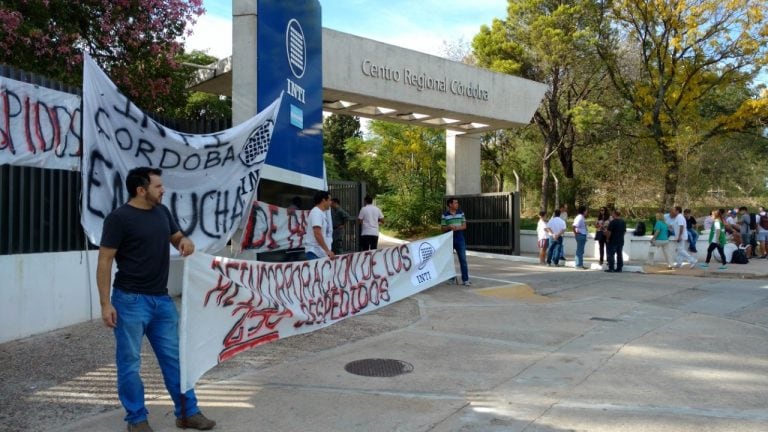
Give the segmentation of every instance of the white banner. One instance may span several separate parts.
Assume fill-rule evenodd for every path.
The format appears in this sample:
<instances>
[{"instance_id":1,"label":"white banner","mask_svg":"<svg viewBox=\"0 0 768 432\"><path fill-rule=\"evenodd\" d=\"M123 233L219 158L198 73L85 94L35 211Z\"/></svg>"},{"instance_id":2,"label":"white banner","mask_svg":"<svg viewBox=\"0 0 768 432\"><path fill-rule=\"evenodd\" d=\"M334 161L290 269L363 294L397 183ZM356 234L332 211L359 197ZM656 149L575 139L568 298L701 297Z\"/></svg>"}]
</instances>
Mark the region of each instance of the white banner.
<instances>
[{"instance_id":1,"label":"white banner","mask_svg":"<svg viewBox=\"0 0 768 432\"><path fill-rule=\"evenodd\" d=\"M81 151L80 142L81 100L79 96L6 78L0 76L0 165L7 164L28 166L41 168L75 170L79 169Z\"/></svg>"},{"instance_id":2,"label":"white banner","mask_svg":"<svg viewBox=\"0 0 768 432\"><path fill-rule=\"evenodd\" d=\"M280 207L255 200L251 208L244 226L240 246L241 250L250 250L256 252L265 252L283 250L303 247L303 242L309 211Z\"/></svg>"},{"instance_id":3,"label":"white banner","mask_svg":"<svg viewBox=\"0 0 768 432\"><path fill-rule=\"evenodd\" d=\"M197 135L178 132L156 123L118 91L116 87L87 54L84 61L83 99L83 130L84 152L82 174L83 193L82 204L82 224L91 243L98 245L101 237L103 219L114 209L126 202L128 198L124 180L129 170L141 166L149 166L162 169L165 192L163 201L183 232L195 242L197 251L215 252L222 249L239 226L253 199L270 142L273 127L280 103L279 98L258 115L235 127L221 132Z\"/></svg>"},{"instance_id":4,"label":"white banner","mask_svg":"<svg viewBox=\"0 0 768 432\"><path fill-rule=\"evenodd\" d=\"M455 276L452 252L452 232L394 247L339 256L335 260L325 259L285 263L270 263L219 257L198 253L185 258L180 334L181 391L189 390L207 370L243 351L282 338L314 331L349 317L372 311L415 294Z\"/></svg>"}]
</instances>

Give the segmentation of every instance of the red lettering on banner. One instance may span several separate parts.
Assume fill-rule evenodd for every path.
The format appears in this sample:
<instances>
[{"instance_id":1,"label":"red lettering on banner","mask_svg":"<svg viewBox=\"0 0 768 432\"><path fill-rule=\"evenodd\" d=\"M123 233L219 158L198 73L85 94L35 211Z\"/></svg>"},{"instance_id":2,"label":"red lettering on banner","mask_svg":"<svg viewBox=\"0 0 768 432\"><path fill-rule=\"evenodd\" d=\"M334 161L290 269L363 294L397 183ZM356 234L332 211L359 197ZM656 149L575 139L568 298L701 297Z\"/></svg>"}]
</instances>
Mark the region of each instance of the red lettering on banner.
<instances>
[{"instance_id":1,"label":"red lettering on banner","mask_svg":"<svg viewBox=\"0 0 768 432\"><path fill-rule=\"evenodd\" d=\"M279 333L275 329L281 320L293 316L289 309L280 311L274 308L255 309L252 304L247 305L239 306L232 312L233 316L242 311L242 314L231 330L226 335L223 342L224 349L219 353L219 362L225 361L241 352L262 344L264 344L279 338Z\"/></svg>"},{"instance_id":2,"label":"red lettering on banner","mask_svg":"<svg viewBox=\"0 0 768 432\"><path fill-rule=\"evenodd\" d=\"M233 307L232 316L240 315L225 337L218 361L223 361L250 348L279 339L278 325L283 319L292 318L294 328L327 324L388 303L391 299L389 292L390 278L400 273L408 271L412 266L409 247L404 246L341 256L335 260L317 260L292 263L266 263L215 257L210 267L220 275L216 284L205 296L205 307ZM245 290L251 291L247 299L242 295ZM216 304L208 304L213 296Z\"/></svg>"}]
</instances>

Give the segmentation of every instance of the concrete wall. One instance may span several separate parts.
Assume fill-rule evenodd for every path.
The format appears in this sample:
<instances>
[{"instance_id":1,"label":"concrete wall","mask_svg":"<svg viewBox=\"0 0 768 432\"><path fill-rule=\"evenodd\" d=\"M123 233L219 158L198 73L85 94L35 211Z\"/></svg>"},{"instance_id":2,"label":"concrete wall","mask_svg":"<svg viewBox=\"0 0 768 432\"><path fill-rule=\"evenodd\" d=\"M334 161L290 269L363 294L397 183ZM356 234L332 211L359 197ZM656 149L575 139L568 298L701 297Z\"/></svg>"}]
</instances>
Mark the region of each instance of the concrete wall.
<instances>
[{"instance_id":1,"label":"concrete wall","mask_svg":"<svg viewBox=\"0 0 768 432\"><path fill-rule=\"evenodd\" d=\"M624 260L630 260L636 263L642 263L646 261L650 247L650 242L651 236L634 236L630 230L625 235L625 243L623 251ZM538 254L537 238L537 234L535 230L521 230L520 237L521 254ZM585 258L594 258L599 257L599 251L598 244L594 239L594 235L590 232L585 249ZM565 255L568 260L572 260L574 256L576 247L576 242L572 233L566 233L564 239ZM706 258L706 252L708 240L707 236L701 235L697 244L697 259L702 260ZM660 258L657 256L654 261L659 262Z\"/></svg>"},{"instance_id":2,"label":"concrete wall","mask_svg":"<svg viewBox=\"0 0 768 432\"><path fill-rule=\"evenodd\" d=\"M0 273L2 277L0 293L0 343L60 328L100 317L100 310L95 279L96 251L84 252L74 252L10 255L0 256Z\"/></svg>"},{"instance_id":3,"label":"concrete wall","mask_svg":"<svg viewBox=\"0 0 768 432\"><path fill-rule=\"evenodd\" d=\"M71 252L7 255L0 256L0 330L0 343L6 342L84 322L94 319L101 319L101 312L95 276L98 251L75 251ZM171 261L171 268L169 278L169 294L180 296L183 266L183 260Z\"/></svg>"}]
</instances>

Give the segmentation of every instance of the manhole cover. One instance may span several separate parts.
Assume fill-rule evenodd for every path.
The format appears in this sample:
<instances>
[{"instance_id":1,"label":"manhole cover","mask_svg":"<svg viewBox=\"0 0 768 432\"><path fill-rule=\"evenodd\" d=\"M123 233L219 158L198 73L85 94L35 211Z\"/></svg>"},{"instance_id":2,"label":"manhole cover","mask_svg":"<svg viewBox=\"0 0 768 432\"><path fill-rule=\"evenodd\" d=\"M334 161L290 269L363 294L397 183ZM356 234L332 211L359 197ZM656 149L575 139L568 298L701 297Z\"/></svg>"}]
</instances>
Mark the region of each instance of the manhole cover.
<instances>
[{"instance_id":1,"label":"manhole cover","mask_svg":"<svg viewBox=\"0 0 768 432\"><path fill-rule=\"evenodd\" d=\"M413 366L406 362L393 359L364 359L351 362L345 365L345 370L352 374L371 377L392 377L403 374L409 373L413 371Z\"/></svg>"}]
</instances>

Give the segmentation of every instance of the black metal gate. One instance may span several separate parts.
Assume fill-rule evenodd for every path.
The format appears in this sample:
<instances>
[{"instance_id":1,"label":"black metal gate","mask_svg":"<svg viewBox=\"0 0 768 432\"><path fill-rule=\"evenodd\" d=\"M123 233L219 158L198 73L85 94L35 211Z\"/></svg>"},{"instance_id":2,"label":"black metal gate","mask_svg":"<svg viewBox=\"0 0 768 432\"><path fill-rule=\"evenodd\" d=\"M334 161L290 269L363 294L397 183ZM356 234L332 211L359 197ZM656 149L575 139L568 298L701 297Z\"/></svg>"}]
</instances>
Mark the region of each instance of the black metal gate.
<instances>
[{"instance_id":1,"label":"black metal gate","mask_svg":"<svg viewBox=\"0 0 768 432\"><path fill-rule=\"evenodd\" d=\"M363 199L366 193L365 183L349 181L329 181L328 185L331 196L340 200L341 207L349 213L353 220L346 225L342 243L342 247L345 252L352 252L358 250L359 240L359 230L357 224L357 217L363 205Z\"/></svg>"},{"instance_id":2,"label":"black metal gate","mask_svg":"<svg viewBox=\"0 0 768 432\"><path fill-rule=\"evenodd\" d=\"M452 196L459 200L460 207L463 211L467 220L466 238L468 250L514 255L520 255L520 211L519 194L514 192L501 192L470 195L462 195Z\"/></svg>"}]
</instances>

